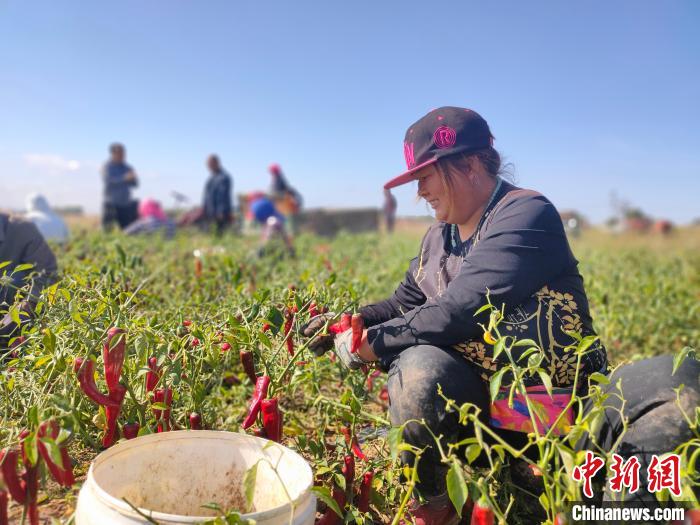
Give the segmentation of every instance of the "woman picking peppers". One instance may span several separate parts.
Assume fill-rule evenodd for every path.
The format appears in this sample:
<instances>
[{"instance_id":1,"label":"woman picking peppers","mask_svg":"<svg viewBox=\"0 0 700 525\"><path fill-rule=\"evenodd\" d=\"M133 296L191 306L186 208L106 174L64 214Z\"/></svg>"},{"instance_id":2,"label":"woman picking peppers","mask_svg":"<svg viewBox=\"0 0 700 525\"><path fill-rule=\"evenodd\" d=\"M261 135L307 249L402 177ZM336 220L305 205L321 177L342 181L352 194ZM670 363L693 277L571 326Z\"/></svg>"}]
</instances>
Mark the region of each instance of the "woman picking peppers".
<instances>
[{"instance_id":1,"label":"woman picking peppers","mask_svg":"<svg viewBox=\"0 0 700 525\"><path fill-rule=\"evenodd\" d=\"M383 185L387 189L417 180L417 194L433 208L437 220L424 235L418 255L411 261L404 279L389 299L359 309L365 328L358 349L352 343L352 329L335 336L335 351L351 369L373 361L388 373L391 424L397 426L413 420L424 420L434 435L442 435L445 443L454 443L473 434L473 429L459 424L455 413L447 413L437 388L460 405L469 402L480 408L484 423L495 425L502 436L517 446L523 443L526 434L505 430L512 427L509 420L490 421L489 379L506 363L493 357L493 339L483 329L489 322L489 313L481 308L489 302L504 312L499 328L501 334L534 340L545 353L543 365L554 387L571 388L578 373L578 384L587 385L587 377L596 372L607 374L608 364L605 348L596 340L578 364L576 353L564 350L576 340L565 332L576 332L583 336L595 335L583 282L555 206L540 193L514 186L501 177L501 157L493 146L494 138L485 119L471 109L443 107L431 111L407 129L403 146L407 171ZM447 496L445 478L447 466L441 463L432 435L422 424L407 423L403 438L413 446L425 449L418 466L418 491L424 503L412 505L411 513L417 524L450 524L460 521ZM329 336L315 338L309 346L318 354L329 348ZM541 385L540 376L534 375L525 381L528 388ZM312 336L320 326L312 321L304 333ZM528 347L513 347L516 361ZM404 452L402 462L413 465L413 455Z\"/></svg>"}]
</instances>

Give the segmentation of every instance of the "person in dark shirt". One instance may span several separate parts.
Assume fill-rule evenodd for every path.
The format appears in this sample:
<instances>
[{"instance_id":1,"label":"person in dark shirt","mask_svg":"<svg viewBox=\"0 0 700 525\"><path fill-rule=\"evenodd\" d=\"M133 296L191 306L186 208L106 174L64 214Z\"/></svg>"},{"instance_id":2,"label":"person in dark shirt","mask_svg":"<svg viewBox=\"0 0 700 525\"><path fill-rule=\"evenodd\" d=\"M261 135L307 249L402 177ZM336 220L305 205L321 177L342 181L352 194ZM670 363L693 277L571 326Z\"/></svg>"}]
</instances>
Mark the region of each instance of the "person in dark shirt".
<instances>
[{"instance_id":1,"label":"person in dark shirt","mask_svg":"<svg viewBox=\"0 0 700 525\"><path fill-rule=\"evenodd\" d=\"M396 197L392 194L390 189L384 189L384 196L383 211L387 233L392 233L394 229L395 221L396 217L397 203Z\"/></svg>"},{"instance_id":2,"label":"person in dark shirt","mask_svg":"<svg viewBox=\"0 0 700 525\"><path fill-rule=\"evenodd\" d=\"M543 367L555 388L572 396L574 380L578 374L578 385L587 385L587 378L594 373L608 374L607 352L597 337L579 363L569 348L577 342L571 333L595 337L583 280L567 240L559 213L551 202L540 193L514 186L501 178L501 161L486 120L470 109L445 107L433 110L410 127L405 136L404 153L408 170L383 186L387 189L417 180L419 196L432 206L437 220L427 231L403 281L389 299L359 309L366 328L358 352L349 352L350 330L333 337L315 334L318 323L314 318L301 332L314 338L309 345L318 355L334 344L342 361L352 369L373 362L388 373L389 415L393 426L404 425L404 441L424 451L419 462L417 490L426 503L414 505L411 512L416 524L455 524L460 520L446 493L446 470L433 438L441 435L444 445L473 436L473 429L459 424L455 412L447 413L438 389L459 405L471 403L479 407L482 420L513 445L520 448L527 435L508 426L508 418L494 418L488 380L509 362L505 356L494 357L493 340L482 326L489 326L489 312L482 309L488 302L504 312L498 328L501 334L534 341L544 352ZM646 406L634 392L627 408L631 418ZM542 389L542 379L537 374L524 379L527 388ZM691 366L681 375L697 388L697 374ZM516 362L531 345L511 348ZM656 389L670 391L671 380L655 382ZM401 461L413 466L413 454L404 451ZM552 412L555 420L561 409ZM412 422L424 420L426 426Z\"/></svg>"},{"instance_id":3,"label":"person in dark shirt","mask_svg":"<svg viewBox=\"0 0 700 525\"><path fill-rule=\"evenodd\" d=\"M102 225L105 230L109 230L115 222L122 230L137 218L137 203L131 200L131 188L138 186L138 179L132 167L125 162L126 154L124 146L119 143L113 143L110 147L110 159L104 166L102 170L102 176L104 184Z\"/></svg>"},{"instance_id":4,"label":"person in dark shirt","mask_svg":"<svg viewBox=\"0 0 700 525\"><path fill-rule=\"evenodd\" d=\"M24 313L20 314L21 324L29 320L43 288L56 280L57 268L56 258L34 223L23 218L0 213L0 264L7 263L0 270L0 349L6 348L10 339L18 334L19 328L9 312L10 307L16 306ZM32 264L31 268L20 268L26 264Z\"/></svg>"},{"instance_id":5,"label":"person in dark shirt","mask_svg":"<svg viewBox=\"0 0 700 525\"><path fill-rule=\"evenodd\" d=\"M223 170L219 159L217 155L213 154L207 158L207 164L210 174L205 186L202 211L204 220L215 224L217 233L220 234L223 230L231 221L232 207L232 180L229 174Z\"/></svg>"}]
</instances>

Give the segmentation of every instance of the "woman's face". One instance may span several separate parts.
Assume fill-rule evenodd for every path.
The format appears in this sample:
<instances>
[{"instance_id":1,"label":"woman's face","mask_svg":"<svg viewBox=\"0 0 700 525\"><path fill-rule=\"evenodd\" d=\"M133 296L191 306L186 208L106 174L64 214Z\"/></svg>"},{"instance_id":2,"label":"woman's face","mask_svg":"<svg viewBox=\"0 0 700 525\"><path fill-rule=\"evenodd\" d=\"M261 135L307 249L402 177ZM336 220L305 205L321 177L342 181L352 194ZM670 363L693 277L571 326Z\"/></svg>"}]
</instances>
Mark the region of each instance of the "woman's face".
<instances>
[{"instance_id":1,"label":"woman's face","mask_svg":"<svg viewBox=\"0 0 700 525\"><path fill-rule=\"evenodd\" d=\"M434 165L430 165L418 171L416 174L418 182L418 196L424 199L433 209L437 220L447 222L448 217L451 206L450 199L439 173Z\"/></svg>"},{"instance_id":2,"label":"woman's face","mask_svg":"<svg viewBox=\"0 0 700 525\"><path fill-rule=\"evenodd\" d=\"M450 192L445 186L440 173L434 164L417 171L418 183L418 196L426 200L433 209L437 220L452 224L462 224L467 222L479 207L483 205L481 197L469 181L467 174L451 175L452 188Z\"/></svg>"}]
</instances>

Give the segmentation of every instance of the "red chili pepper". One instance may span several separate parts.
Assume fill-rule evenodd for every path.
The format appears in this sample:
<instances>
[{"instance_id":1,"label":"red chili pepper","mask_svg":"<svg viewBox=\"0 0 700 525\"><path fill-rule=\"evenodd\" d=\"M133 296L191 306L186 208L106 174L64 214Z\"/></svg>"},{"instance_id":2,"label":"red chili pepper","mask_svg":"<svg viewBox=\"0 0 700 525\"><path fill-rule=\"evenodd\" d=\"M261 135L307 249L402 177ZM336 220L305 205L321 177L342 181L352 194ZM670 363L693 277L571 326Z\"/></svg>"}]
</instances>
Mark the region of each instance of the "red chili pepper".
<instances>
[{"instance_id":1,"label":"red chili pepper","mask_svg":"<svg viewBox=\"0 0 700 525\"><path fill-rule=\"evenodd\" d=\"M8 510L8 493L4 490L0 490L0 525L9 525Z\"/></svg>"},{"instance_id":2,"label":"red chili pepper","mask_svg":"<svg viewBox=\"0 0 700 525\"><path fill-rule=\"evenodd\" d=\"M200 341L198 338L194 337L191 340L190 344L193 348L198 346L200 345Z\"/></svg>"},{"instance_id":3,"label":"red chili pepper","mask_svg":"<svg viewBox=\"0 0 700 525\"><path fill-rule=\"evenodd\" d=\"M106 418L106 431L103 437L102 443L103 447L108 448L119 438L118 419L120 413L123 400L127 391L127 388L119 383L118 382L113 392L111 392L110 397L114 404L108 405L105 406Z\"/></svg>"},{"instance_id":4,"label":"red chili pepper","mask_svg":"<svg viewBox=\"0 0 700 525\"><path fill-rule=\"evenodd\" d=\"M192 412L189 417L190 429L195 430L200 430L201 428L201 424L202 420L200 414L196 412Z\"/></svg>"},{"instance_id":5,"label":"red chili pepper","mask_svg":"<svg viewBox=\"0 0 700 525\"><path fill-rule=\"evenodd\" d=\"M346 490L351 494L355 471L355 463L354 456L348 454L344 456L344 464L341 470L345 478L346 482Z\"/></svg>"},{"instance_id":6,"label":"red chili pepper","mask_svg":"<svg viewBox=\"0 0 700 525\"><path fill-rule=\"evenodd\" d=\"M476 503L473 510L471 518L470 525L494 525L494 513L485 500L481 499Z\"/></svg>"},{"instance_id":7,"label":"red chili pepper","mask_svg":"<svg viewBox=\"0 0 700 525\"><path fill-rule=\"evenodd\" d=\"M341 428L341 432L342 432L345 438L346 443L350 446L353 453L360 459L365 461L367 460L366 456L362 451L356 436L352 435L350 427L345 426Z\"/></svg>"},{"instance_id":8,"label":"red chili pepper","mask_svg":"<svg viewBox=\"0 0 700 525\"><path fill-rule=\"evenodd\" d=\"M51 457L46 446L41 438L48 437L54 440L58 437L60 430L57 421L52 420L42 422L39 426L37 433L38 438L37 443L38 452L46 464L52 476L57 483L65 487L69 487L73 485L75 481L72 469L72 464L68 455L67 448L64 446L59 447L61 458L61 465L56 464Z\"/></svg>"},{"instance_id":9,"label":"red chili pepper","mask_svg":"<svg viewBox=\"0 0 700 525\"><path fill-rule=\"evenodd\" d=\"M364 322L362 316L359 314L353 314L351 318L352 338L351 353L356 353L359 348L361 344L364 330Z\"/></svg>"},{"instance_id":10,"label":"red chili pepper","mask_svg":"<svg viewBox=\"0 0 700 525\"><path fill-rule=\"evenodd\" d=\"M372 483L374 476L374 472L368 470L363 476L360 488L359 498L358 502L357 507L360 512L368 512L369 510L370 498L372 490Z\"/></svg>"},{"instance_id":11,"label":"red chili pepper","mask_svg":"<svg viewBox=\"0 0 700 525\"><path fill-rule=\"evenodd\" d=\"M31 525L39 525L39 518L37 498L38 494L38 485L39 463L32 465L28 458L26 451L26 444L24 440L29 433L26 430L19 435L22 440L22 456L25 469L23 476L25 482L26 492L25 509Z\"/></svg>"},{"instance_id":12,"label":"red chili pepper","mask_svg":"<svg viewBox=\"0 0 700 525\"><path fill-rule=\"evenodd\" d=\"M268 322L264 323L262 328L262 332L266 332L270 330L271 328L271 326Z\"/></svg>"},{"instance_id":13,"label":"red chili pepper","mask_svg":"<svg viewBox=\"0 0 700 525\"><path fill-rule=\"evenodd\" d=\"M266 398L270 382L270 376L264 375L257 378L248 413L242 425L243 429L247 429L254 424L261 409L262 400Z\"/></svg>"},{"instance_id":14,"label":"red chili pepper","mask_svg":"<svg viewBox=\"0 0 700 525\"><path fill-rule=\"evenodd\" d=\"M388 390L388 388L385 384L381 389L379 395L379 399L384 402L390 402L390 398Z\"/></svg>"},{"instance_id":15,"label":"red chili pepper","mask_svg":"<svg viewBox=\"0 0 700 525\"><path fill-rule=\"evenodd\" d=\"M556 514L555 519L554 517L553 525L568 525L569 522L565 513L561 512L561 513ZM690 523L695 523L691 521Z\"/></svg>"},{"instance_id":16,"label":"red chili pepper","mask_svg":"<svg viewBox=\"0 0 700 525\"><path fill-rule=\"evenodd\" d=\"M157 409L153 409L154 415L158 421L157 428L157 432L169 431L170 416L173 393L172 388L166 388L162 389L156 389L154 396L154 401L157 403L163 403L167 408L163 410Z\"/></svg>"},{"instance_id":17,"label":"red chili pepper","mask_svg":"<svg viewBox=\"0 0 700 525\"><path fill-rule=\"evenodd\" d=\"M328 330L330 334L337 335L343 332L345 330L343 330L340 322L338 322L333 324L329 325Z\"/></svg>"},{"instance_id":18,"label":"red chili pepper","mask_svg":"<svg viewBox=\"0 0 700 525\"><path fill-rule=\"evenodd\" d=\"M301 361L297 361L295 364L296 366L301 367L305 366L309 364L309 361L305 361L303 360Z\"/></svg>"},{"instance_id":19,"label":"red chili pepper","mask_svg":"<svg viewBox=\"0 0 700 525\"><path fill-rule=\"evenodd\" d=\"M201 277L203 268L202 262L200 258L196 256L195 261L195 275L197 278Z\"/></svg>"},{"instance_id":20,"label":"red chili pepper","mask_svg":"<svg viewBox=\"0 0 700 525\"><path fill-rule=\"evenodd\" d=\"M124 362L126 347L126 335L123 329L116 327L111 327L107 333L107 338L103 346L103 356L105 379L109 393L111 393L116 390L120 377Z\"/></svg>"},{"instance_id":21,"label":"red chili pepper","mask_svg":"<svg viewBox=\"0 0 700 525\"><path fill-rule=\"evenodd\" d=\"M138 433L140 429L140 425L137 421L133 423L124 424L122 428L125 439L129 440L138 437Z\"/></svg>"},{"instance_id":22,"label":"red chili pepper","mask_svg":"<svg viewBox=\"0 0 700 525\"><path fill-rule=\"evenodd\" d=\"M232 374L228 374L223 377L223 384L230 387L232 386L241 384L241 381L236 375Z\"/></svg>"},{"instance_id":23,"label":"red chili pepper","mask_svg":"<svg viewBox=\"0 0 700 525\"><path fill-rule=\"evenodd\" d=\"M317 306L315 302L311 302L309 306L309 315L311 318L315 317L319 315L319 310L318 312Z\"/></svg>"},{"instance_id":24,"label":"red chili pepper","mask_svg":"<svg viewBox=\"0 0 700 525\"><path fill-rule=\"evenodd\" d=\"M248 377L253 384L255 384L257 379L255 369L253 352L249 351L241 350L239 353L240 360L243 366L245 372Z\"/></svg>"},{"instance_id":25,"label":"red chili pepper","mask_svg":"<svg viewBox=\"0 0 700 525\"><path fill-rule=\"evenodd\" d=\"M231 347L230 343L226 342L224 342L221 346L221 350L222 352L226 352L230 350L231 348Z\"/></svg>"},{"instance_id":26,"label":"red chili pepper","mask_svg":"<svg viewBox=\"0 0 700 525\"><path fill-rule=\"evenodd\" d=\"M381 371L379 370L375 370L369 374L367 378L367 388L368 392L372 392L374 385L374 380L381 375Z\"/></svg>"},{"instance_id":27,"label":"red chili pepper","mask_svg":"<svg viewBox=\"0 0 700 525\"><path fill-rule=\"evenodd\" d=\"M344 522L344 518L339 517L333 509L328 508L321 517L316 521L315 525L338 525ZM337 504L344 516L344 510L347 499L346 491L342 490L338 485L334 484L332 494L333 499Z\"/></svg>"},{"instance_id":28,"label":"red chili pepper","mask_svg":"<svg viewBox=\"0 0 700 525\"><path fill-rule=\"evenodd\" d=\"M269 439L276 442L280 442L282 435L283 428L282 417L277 398L263 399L261 405L262 418L263 422L263 427L268 438Z\"/></svg>"},{"instance_id":29,"label":"red chili pepper","mask_svg":"<svg viewBox=\"0 0 700 525\"><path fill-rule=\"evenodd\" d=\"M19 456L19 450L15 448L5 448L0 453L0 459L2 475L5 485L11 496L19 505L24 505L26 498L26 486L25 481L21 479L17 472L17 464Z\"/></svg>"},{"instance_id":30,"label":"red chili pepper","mask_svg":"<svg viewBox=\"0 0 700 525\"><path fill-rule=\"evenodd\" d=\"M352 328L352 316L350 313L346 312L341 314L341 317L340 322L342 330L345 331Z\"/></svg>"},{"instance_id":31,"label":"red chili pepper","mask_svg":"<svg viewBox=\"0 0 700 525\"><path fill-rule=\"evenodd\" d=\"M97 388L94 378L94 362L90 359L85 360L79 357L74 360L74 369L77 374L81 389L91 400L100 405L107 406L114 403L110 397L103 394Z\"/></svg>"},{"instance_id":32,"label":"red chili pepper","mask_svg":"<svg viewBox=\"0 0 700 525\"><path fill-rule=\"evenodd\" d=\"M183 326L187 327L191 326L192 322L190 319L184 319L182 323Z\"/></svg>"},{"instance_id":33,"label":"red chili pepper","mask_svg":"<svg viewBox=\"0 0 700 525\"><path fill-rule=\"evenodd\" d=\"M285 343L290 356L294 356L294 343L291 331L293 326L293 310L287 310L285 318L284 329L284 334L286 339Z\"/></svg>"},{"instance_id":34,"label":"red chili pepper","mask_svg":"<svg viewBox=\"0 0 700 525\"><path fill-rule=\"evenodd\" d=\"M148 358L148 366L149 370L146 374L145 384L146 392L152 392L156 387L160 378L160 369L157 364L157 359L154 355Z\"/></svg>"}]
</instances>

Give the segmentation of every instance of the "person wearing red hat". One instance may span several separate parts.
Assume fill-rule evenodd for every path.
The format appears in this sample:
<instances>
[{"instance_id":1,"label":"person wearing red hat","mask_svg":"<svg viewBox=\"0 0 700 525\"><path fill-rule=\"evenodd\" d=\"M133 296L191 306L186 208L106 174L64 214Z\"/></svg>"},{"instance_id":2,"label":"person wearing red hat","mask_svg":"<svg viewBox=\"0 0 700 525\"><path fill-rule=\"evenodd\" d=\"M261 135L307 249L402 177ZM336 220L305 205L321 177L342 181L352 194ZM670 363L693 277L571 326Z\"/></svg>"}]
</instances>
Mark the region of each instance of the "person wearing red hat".
<instances>
[{"instance_id":1,"label":"person wearing red hat","mask_svg":"<svg viewBox=\"0 0 700 525\"><path fill-rule=\"evenodd\" d=\"M269 189L269 193L271 197L275 202L276 207L287 217L292 234L297 234L297 217L302 207L303 203L302 197L297 190L290 185L283 173L279 164L273 163L268 168L271 175L271 181Z\"/></svg>"},{"instance_id":2,"label":"person wearing red hat","mask_svg":"<svg viewBox=\"0 0 700 525\"><path fill-rule=\"evenodd\" d=\"M545 352L540 366L554 388L568 398L584 394L592 373L608 374L607 352L596 336L578 263L571 252L559 213L547 198L535 191L520 188L502 179L501 156L493 146L494 138L486 121L470 108L444 107L433 110L407 129L403 146L407 170L384 185L385 189L416 181L418 195L432 207L437 220L428 230L402 281L391 298L359 309L365 328L359 349L351 352L352 330L334 336L320 335L318 330L332 314L319 315L302 328L303 335L313 338L308 346L318 355L333 347L343 363L353 370L373 361L388 373L389 415L393 426L403 426L404 441L423 451L419 463L416 490L424 503L413 502L410 512L417 525L447 525L459 523L459 517L448 496L446 484L447 469L434 443L437 435L444 446L475 436L472 426L460 425L455 411L448 413L441 393L459 406L469 402L479 408L483 423L519 449L527 440L523 428L512 424L518 414L494 411L488 381L510 362L504 355L494 356L494 339L488 331L490 312L482 308L489 302L503 313L498 326L499 334L532 341ZM685 384L683 410L693 414L700 398L700 362L689 360L674 373L672 356L660 356L617 369L606 388L609 399L597 434L579 442L579 450L604 446L626 456L638 453L645 468L657 453L670 452L693 436L686 420L674 402L674 389ZM564 405L556 405L556 394L539 396L542 424L555 423ZM577 337L590 337L591 343L580 362L570 348L577 345ZM526 388L541 391L544 383L539 373L523 378ZM511 356L516 362L526 356L533 344L511 347ZM640 489L628 501L656 502L655 495ZM411 452L402 452L402 461L411 467L415 462ZM648 426L647 410L655 413L657 423ZM513 380L507 375L500 376L503 387ZM624 390L624 407L620 402L619 383ZM582 390L573 391L575 377Z\"/></svg>"}]
</instances>

